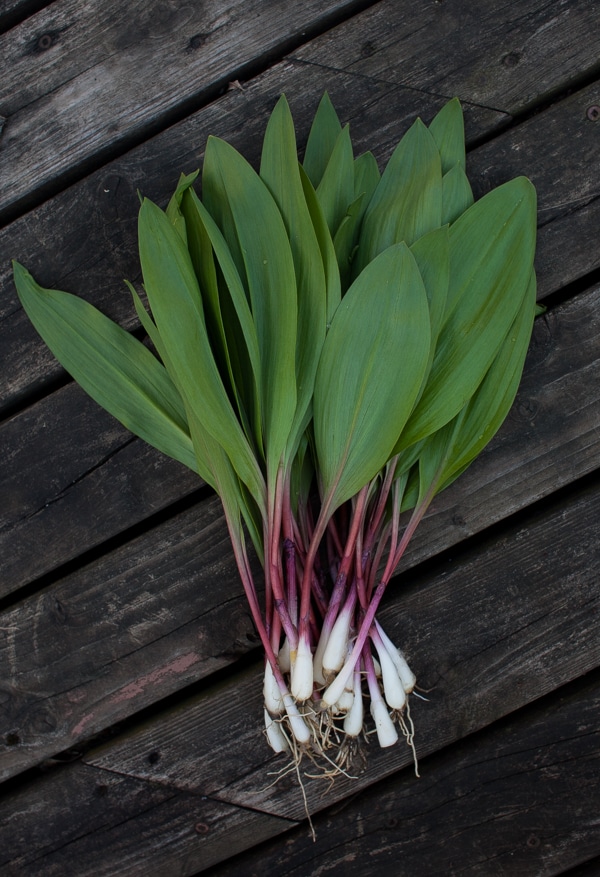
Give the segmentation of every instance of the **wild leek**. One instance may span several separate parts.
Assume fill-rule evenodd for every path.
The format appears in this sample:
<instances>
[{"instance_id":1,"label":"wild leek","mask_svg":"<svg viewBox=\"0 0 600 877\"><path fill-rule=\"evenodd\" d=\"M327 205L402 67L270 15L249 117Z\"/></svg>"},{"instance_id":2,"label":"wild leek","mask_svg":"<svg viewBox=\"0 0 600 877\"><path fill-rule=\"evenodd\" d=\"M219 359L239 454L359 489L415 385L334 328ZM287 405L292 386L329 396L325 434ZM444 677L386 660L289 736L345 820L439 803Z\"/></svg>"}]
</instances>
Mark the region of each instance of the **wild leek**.
<instances>
[{"instance_id":1,"label":"wild leek","mask_svg":"<svg viewBox=\"0 0 600 877\"><path fill-rule=\"evenodd\" d=\"M405 658L378 623L376 611L413 534L434 497L466 469L502 424L516 393L534 320L536 200L531 182L518 177L474 201L466 174L463 117L456 98L444 106L428 127L418 119L402 138L381 175L371 152L354 157L350 135L325 94L315 116L300 165L289 106L282 96L266 128L259 173L226 141L208 138L198 194L194 187L198 173L182 177L165 211L144 198L139 214L139 248L145 298L130 285L134 306L154 352L77 296L41 288L21 265L14 263L15 282L23 307L54 354L86 391L133 432L199 474L220 495L237 565L265 656L264 691L266 740L275 751L325 759L325 770L343 770L349 741L361 738L372 721L381 747L395 744L400 730L413 741L408 702L417 682ZM254 580L248 552L250 542L264 569L264 593Z\"/></svg>"}]
</instances>

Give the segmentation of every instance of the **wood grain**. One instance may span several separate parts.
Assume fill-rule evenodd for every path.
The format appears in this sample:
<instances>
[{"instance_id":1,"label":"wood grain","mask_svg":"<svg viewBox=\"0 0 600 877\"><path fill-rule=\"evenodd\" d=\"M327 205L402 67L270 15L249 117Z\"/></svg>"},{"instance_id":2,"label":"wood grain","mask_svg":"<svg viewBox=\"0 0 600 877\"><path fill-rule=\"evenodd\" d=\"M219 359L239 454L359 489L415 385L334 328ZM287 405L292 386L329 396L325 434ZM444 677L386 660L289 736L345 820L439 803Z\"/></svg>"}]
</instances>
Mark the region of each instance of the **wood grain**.
<instances>
[{"instance_id":1,"label":"wood grain","mask_svg":"<svg viewBox=\"0 0 600 877\"><path fill-rule=\"evenodd\" d=\"M234 564L219 501L214 499L149 532L3 613L0 632L0 775L5 778L62 750L169 694L237 660L258 644Z\"/></svg>"},{"instance_id":2,"label":"wood grain","mask_svg":"<svg viewBox=\"0 0 600 877\"><path fill-rule=\"evenodd\" d=\"M0 852L0 867L5 877L19 877L25 873L37 877L112 877L119 873L134 877L163 877L168 873L189 875L284 830L291 822L185 793L181 793L79 764L72 764L65 770L57 769L0 802L2 845ZM70 808L69 802L78 804L75 811Z\"/></svg>"},{"instance_id":3,"label":"wood grain","mask_svg":"<svg viewBox=\"0 0 600 877\"><path fill-rule=\"evenodd\" d=\"M585 0L576 4L539 2L535 0L509 0L500 4L492 0L478 2L407 4L386 0L367 13L352 18L344 27L344 40L337 40L335 33L325 34L293 54L299 59L326 67L421 91L458 98L515 116L523 113L558 93L564 93L600 73L597 28L597 7L594 0Z\"/></svg>"},{"instance_id":4,"label":"wood grain","mask_svg":"<svg viewBox=\"0 0 600 877\"><path fill-rule=\"evenodd\" d=\"M201 4L179 0L131 0L125 5L96 0L64 0L54 3L0 38L0 51L7 71L0 89L0 112L7 118L0 146L0 217L20 210L75 174L84 173L106 156L150 135L216 95L248 69L278 55L311 33L327 27L332 15L339 16L355 7L353 0L314 0L291 5L281 0L204 0Z\"/></svg>"},{"instance_id":5,"label":"wood grain","mask_svg":"<svg viewBox=\"0 0 600 877\"><path fill-rule=\"evenodd\" d=\"M431 689L428 704L416 702L412 709L417 728L417 746L421 758L442 749L595 668L600 657L597 633L599 555L595 527L600 507L599 492L594 488L580 493L506 530L502 538L487 540L468 552L457 565L449 564L390 597L381 618L389 633L403 643L423 686ZM101 776L129 778L173 794L188 793L294 820L303 819L303 806L297 784L288 776L272 787L269 771L278 770L282 762L270 757L260 729L260 668L256 666L204 694L190 699L84 757L85 764L101 769ZM567 719L548 722L528 719L540 783L552 777L552 745L565 752L573 739L581 737L580 763L571 766L582 774L597 756L589 725L590 711L574 709L580 717L575 731ZM357 780L339 779L330 790L322 781L306 781L311 811L318 812L399 771L410 763L410 752L401 745L385 751L372 746L368 750L365 768ZM529 761L531 748L519 745L519 725L509 738L507 762L493 763L500 751L496 742L479 759L468 744L462 751L472 772L464 774L463 788L476 787L477 771L489 770L490 778L511 788L515 781L510 759ZM424 798L453 788L452 752L443 758L442 776L424 760ZM60 805L54 812L58 824L67 824L79 807L80 794L54 794ZM27 814L38 796L36 785L19 793L20 810ZM408 785L403 795L409 809L412 801L410 772L401 772L391 788ZM588 818L584 824L596 852L598 839ZM579 791L597 801L597 786L589 785ZM69 783L70 767L55 779L58 785ZM226 858L237 850L224 851L222 844L214 853ZM53 841L39 841L38 849L53 849ZM502 602L502 615L498 613L499 594L511 595ZM127 824L120 827L121 837L132 832ZM552 707L553 719L560 706L559 700ZM548 758L538 747L550 746ZM124 842L116 831L115 843Z\"/></svg>"},{"instance_id":6,"label":"wood grain","mask_svg":"<svg viewBox=\"0 0 600 877\"><path fill-rule=\"evenodd\" d=\"M287 877L299 877L325 866L326 872L353 876L391 872L400 877L427 874L527 877L551 877L600 854L600 836L597 825L599 797L597 782L600 746L597 716L600 705L600 685L597 672L589 683L569 688L543 700L480 734L423 761L420 779L403 772L314 817L316 843L308 837L304 825L288 833L210 871L213 877L229 877L241 872L250 877L272 873Z\"/></svg>"},{"instance_id":7,"label":"wood grain","mask_svg":"<svg viewBox=\"0 0 600 877\"><path fill-rule=\"evenodd\" d=\"M113 418L101 409L76 384L69 384L0 426L0 444L3 449L2 477L4 502L0 511L0 554L3 571L0 595L4 596L71 560L144 520L173 503L201 489L202 483L197 475L134 437Z\"/></svg>"}]
</instances>

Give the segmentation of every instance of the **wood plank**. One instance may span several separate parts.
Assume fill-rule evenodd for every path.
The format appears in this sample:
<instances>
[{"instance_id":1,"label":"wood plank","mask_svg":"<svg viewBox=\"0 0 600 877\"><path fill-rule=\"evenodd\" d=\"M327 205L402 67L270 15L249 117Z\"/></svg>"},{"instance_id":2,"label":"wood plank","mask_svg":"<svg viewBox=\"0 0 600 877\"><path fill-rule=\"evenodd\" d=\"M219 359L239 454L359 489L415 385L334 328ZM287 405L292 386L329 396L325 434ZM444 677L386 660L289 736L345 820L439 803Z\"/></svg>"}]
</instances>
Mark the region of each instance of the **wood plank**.
<instances>
[{"instance_id":1,"label":"wood plank","mask_svg":"<svg viewBox=\"0 0 600 877\"><path fill-rule=\"evenodd\" d=\"M229 877L243 872L246 877L273 874L295 877L321 870L325 873L343 873L349 876L392 872L399 877L427 874L532 877L551 877L600 854L598 819L600 792L598 784L600 741L597 718L600 707L600 683L596 672L593 681L546 698L501 723L422 762L420 779L402 772L315 817L316 843L308 836L304 825L211 870L212 877Z\"/></svg>"},{"instance_id":2,"label":"wood plank","mask_svg":"<svg viewBox=\"0 0 600 877\"><path fill-rule=\"evenodd\" d=\"M80 292L129 329L137 323L121 278L137 279L139 272L136 256L135 221L138 188L163 204L181 171L197 168L206 138L210 132L226 137L256 160L266 118L281 90L291 97L298 129L305 132L321 91L329 87L343 118L350 121L358 149L374 148L382 161L417 112L429 118L443 102L444 87L433 95L386 81L362 75L363 66L369 59L360 51L372 28L382 30L378 8L392 16L394 4L382 4L359 17L363 36L360 41L345 39L352 21L333 30L310 61L285 62L253 81L243 94L235 91L136 150L109 165L0 232L0 250L7 255L0 265L0 373L6 376L0 392L0 407L21 403L30 391L40 392L62 373L37 337L18 304L10 276L9 257L17 257L33 271L42 284ZM511 153L512 132L507 135L509 166L498 166L498 174L528 172L540 187L540 207L571 198L572 178L545 183L543 162L535 163L535 148L557 149L557 165L579 159L581 209L598 193L594 172L582 159L596 146L595 128L578 101L593 103L597 96L592 88L543 114L552 133L548 145L541 144L534 127L527 128L532 139L532 163L523 169L516 152ZM562 263L574 278L598 266L597 248L581 248L582 232L590 232L586 217L569 236L567 223L561 238ZM467 132L471 142L507 123L507 113L471 105L468 92L461 95L466 102ZM467 55L462 59L474 82L486 77L487 59L472 63ZM341 73L327 65L341 66L348 51L354 51L352 73ZM524 70L522 88L537 88L538 72ZM541 263L542 295L556 288ZM587 3L569 9L572 22L582 13L587 22ZM499 41L496 52L502 51L502 27L491 28ZM546 53L557 76L554 87L562 82L550 53ZM397 7L405 13L410 5L403 0ZM503 6L498 12L500 22L507 13ZM554 253L554 241L543 252ZM433 67L438 66L435 53L430 59ZM438 44L444 60L445 42ZM569 282L562 267L562 284Z\"/></svg>"},{"instance_id":3,"label":"wood plank","mask_svg":"<svg viewBox=\"0 0 600 877\"><path fill-rule=\"evenodd\" d=\"M492 0L478 2L407 4L387 0L362 16L356 16L344 26L344 41L337 41L335 33L327 33L293 53L305 63L312 63L414 89L452 96L513 115L525 113L558 92L564 93L600 73L597 4L592 0L576 3L540 3L533 0L509 0L500 4ZM368 33L363 24L368 20Z\"/></svg>"},{"instance_id":4,"label":"wood plank","mask_svg":"<svg viewBox=\"0 0 600 877\"><path fill-rule=\"evenodd\" d=\"M53 0L0 0L0 31L8 30L24 19L29 15L33 14L49 4Z\"/></svg>"},{"instance_id":5,"label":"wood plank","mask_svg":"<svg viewBox=\"0 0 600 877\"><path fill-rule=\"evenodd\" d=\"M246 71L284 53L290 47L332 24L334 19L353 12L357 0L313 0L291 5L283 0L231 0L225 5L219 0L204 0L202 4L165 3L160 0L132 0L125 6L98 0L60 0L0 37L0 51L5 71L0 89L0 105L7 120L1 141L2 159L0 170L0 217L12 215L46 194L62 180L79 175L110 154L161 129L183 114L218 95L230 80L236 80Z\"/></svg>"},{"instance_id":6,"label":"wood plank","mask_svg":"<svg viewBox=\"0 0 600 877\"><path fill-rule=\"evenodd\" d=\"M76 384L70 384L0 426L0 445L3 449L2 481L3 501L0 511L0 554L2 558L3 580L0 591L3 596L83 553L199 489L202 483L194 473L132 436L125 428L100 408Z\"/></svg>"},{"instance_id":7,"label":"wood plank","mask_svg":"<svg viewBox=\"0 0 600 877\"><path fill-rule=\"evenodd\" d=\"M599 666L600 644L597 634L599 552L596 536L600 497L597 486L530 518L505 533L501 540L488 540L470 551L459 563L429 574L389 600L381 617L391 635L402 640L423 686L431 688L429 704L415 703L412 709L420 758L436 752ZM282 767L282 760L267 757L260 724L260 667L255 667L203 695L191 698L156 719L85 756L85 763L175 790L191 792L301 821L304 807L296 784L288 775L272 788L272 771ZM338 779L331 788L321 781L305 781L311 812L318 812L401 770L412 759L405 746L380 751L373 745L367 750L365 767L357 780ZM439 774L423 763L424 784L434 786ZM498 593L510 593L505 612L498 615ZM69 807L77 809L77 801L72 798ZM401 774L398 781L411 782Z\"/></svg>"},{"instance_id":8,"label":"wood plank","mask_svg":"<svg viewBox=\"0 0 600 877\"><path fill-rule=\"evenodd\" d=\"M0 778L6 778L88 737L169 694L236 661L256 646L258 642L235 567L218 499L213 499L161 526L26 600L1 616L0 629Z\"/></svg>"},{"instance_id":9,"label":"wood plank","mask_svg":"<svg viewBox=\"0 0 600 877\"><path fill-rule=\"evenodd\" d=\"M0 677L4 682L3 724L19 737L18 745L0 747L2 775L9 776L73 744L244 655L257 643L229 548L218 501L214 499L202 503L39 592L0 615ZM536 338L517 405L498 436L465 476L437 498L419 530L402 566L405 570L499 521L597 468L600 456L598 433L600 421L598 337L600 293L598 289L550 312L536 327ZM64 528L70 527L71 506L65 505Z\"/></svg>"},{"instance_id":10,"label":"wood plank","mask_svg":"<svg viewBox=\"0 0 600 877\"><path fill-rule=\"evenodd\" d=\"M289 827L289 821L140 781L79 764L71 764L65 769L52 769L49 774L4 797L0 805L0 868L4 877L55 877L112 877L116 874L126 874L132 877L162 877L173 870L180 875L191 875L261 840L267 839ZM71 807L76 800L77 810Z\"/></svg>"}]
</instances>

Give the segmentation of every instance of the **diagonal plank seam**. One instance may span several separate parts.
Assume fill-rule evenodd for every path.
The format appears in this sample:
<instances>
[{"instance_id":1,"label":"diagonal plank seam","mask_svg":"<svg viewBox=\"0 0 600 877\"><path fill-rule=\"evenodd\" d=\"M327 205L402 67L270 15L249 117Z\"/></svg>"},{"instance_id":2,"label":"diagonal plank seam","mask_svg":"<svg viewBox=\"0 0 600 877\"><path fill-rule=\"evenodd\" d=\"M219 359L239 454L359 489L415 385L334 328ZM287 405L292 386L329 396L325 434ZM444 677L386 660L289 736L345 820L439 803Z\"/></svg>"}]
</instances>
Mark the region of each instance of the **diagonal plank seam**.
<instances>
[{"instance_id":1,"label":"diagonal plank seam","mask_svg":"<svg viewBox=\"0 0 600 877\"><path fill-rule=\"evenodd\" d=\"M417 95L423 95L439 100L450 100L455 94L443 93L428 88L424 89L404 83L400 83L373 75L318 62L291 55L284 59L300 66L311 67L346 76L359 79L379 85L387 86L396 91L411 93ZM477 108L504 115L508 124L514 119L513 115L506 110L461 98L461 104L466 107Z\"/></svg>"}]
</instances>

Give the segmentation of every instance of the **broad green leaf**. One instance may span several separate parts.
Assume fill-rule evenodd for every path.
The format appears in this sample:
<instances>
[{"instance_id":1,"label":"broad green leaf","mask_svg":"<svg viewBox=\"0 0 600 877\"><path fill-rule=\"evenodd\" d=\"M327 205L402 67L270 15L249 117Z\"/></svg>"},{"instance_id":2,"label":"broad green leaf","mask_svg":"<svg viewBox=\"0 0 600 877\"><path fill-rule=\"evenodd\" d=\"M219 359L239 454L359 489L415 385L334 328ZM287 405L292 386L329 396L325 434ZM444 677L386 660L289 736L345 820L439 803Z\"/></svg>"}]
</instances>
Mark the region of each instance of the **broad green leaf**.
<instances>
[{"instance_id":1,"label":"broad green leaf","mask_svg":"<svg viewBox=\"0 0 600 877\"><path fill-rule=\"evenodd\" d=\"M409 246L424 234L440 226L442 217L442 182L440 156L433 137L421 121L417 120L404 136L394 151L382 175L364 215L354 269L355 276L379 253L391 245L403 241Z\"/></svg>"},{"instance_id":2,"label":"broad green leaf","mask_svg":"<svg viewBox=\"0 0 600 877\"><path fill-rule=\"evenodd\" d=\"M325 92L320 102L312 124L306 146L303 163L303 167L314 188L317 189L330 159L333 150L342 128L337 115L327 92Z\"/></svg>"},{"instance_id":3,"label":"broad green leaf","mask_svg":"<svg viewBox=\"0 0 600 877\"><path fill-rule=\"evenodd\" d=\"M338 263L332 238L314 188L300 164L299 166L300 176L308 209L318 242L325 274L327 303L326 307L327 325L329 325L341 299L341 283Z\"/></svg>"},{"instance_id":4,"label":"broad green leaf","mask_svg":"<svg viewBox=\"0 0 600 877\"><path fill-rule=\"evenodd\" d=\"M354 161L354 193L355 199L348 207L345 215L337 229L334 238L334 246L339 267L343 293L345 292L351 281L352 260L356 251L359 230L366 209L380 178L379 172L375 157L368 151Z\"/></svg>"},{"instance_id":5,"label":"broad green leaf","mask_svg":"<svg viewBox=\"0 0 600 877\"><path fill-rule=\"evenodd\" d=\"M13 262L15 284L22 304L33 324L58 360L91 397L134 433L161 451L197 471L182 400L164 367L145 346L83 299L65 292L43 289L22 266Z\"/></svg>"},{"instance_id":6,"label":"broad green leaf","mask_svg":"<svg viewBox=\"0 0 600 877\"><path fill-rule=\"evenodd\" d=\"M429 304L431 328L431 345L430 358L433 358L438 336L444 320L450 276L449 253L449 234L447 226L443 226L424 235L410 247L412 253L415 258L425 286Z\"/></svg>"},{"instance_id":7,"label":"broad green leaf","mask_svg":"<svg viewBox=\"0 0 600 877\"><path fill-rule=\"evenodd\" d=\"M364 211L365 192L349 205L345 216L340 224L334 237L334 247L339 268L342 290L345 291L349 285L351 272L351 261L354 253L358 227Z\"/></svg>"},{"instance_id":8,"label":"broad green leaf","mask_svg":"<svg viewBox=\"0 0 600 877\"><path fill-rule=\"evenodd\" d=\"M354 160L351 140L348 126L344 126L337 140L326 168L316 191L328 226L333 237L338 229L351 204L355 200L354 189Z\"/></svg>"},{"instance_id":9,"label":"broad green leaf","mask_svg":"<svg viewBox=\"0 0 600 877\"><path fill-rule=\"evenodd\" d=\"M421 502L427 495L432 496L440 492L452 483L468 467L499 429L512 405L520 380L533 325L535 302L535 277L533 272L528 289L512 326L488 372L470 400L455 418L421 443L418 464L418 478L413 470L410 487L413 494L418 480L417 501Z\"/></svg>"},{"instance_id":10,"label":"broad green leaf","mask_svg":"<svg viewBox=\"0 0 600 877\"><path fill-rule=\"evenodd\" d=\"M185 243L187 243L187 232L185 220L181 211L181 204L184 193L188 188L192 186L200 171L196 171L189 175L181 174L177 187L170 200L165 212L168 217L179 233Z\"/></svg>"},{"instance_id":11,"label":"broad green leaf","mask_svg":"<svg viewBox=\"0 0 600 877\"><path fill-rule=\"evenodd\" d=\"M450 458L440 480L439 490L443 489L464 471L490 441L504 421L512 405L518 389L531 336L535 312L536 290L536 275L532 272L528 289L516 317L493 362L480 385L457 419L461 418L453 437Z\"/></svg>"},{"instance_id":12,"label":"broad green leaf","mask_svg":"<svg viewBox=\"0 0 600 877\"><path fill-rule=\"evenodd\" d=\"M222 378L228 377L227 387L235 400L239 418L248 439L262 457L262 428L260 410L260 358L256 331L244 288L229 249L214 221L191 188L185 192L181 205L187 226L188 248L200 288L209 340ZM220 269L218 273L215 255Z\"/></svg>"},{"instance_id":13,"label":"broad green leaf","mask_svg":"<svg viewBox=\"0 0 600 877\"><path fill-rule=\"evenodd\" d=\"M443 176L442 181L442 224L451 224L473 204L473 196L469 181L462 167L458 164Z\"/></svg>"},{"instance_id":14,"label":"broad green leaf","mask_svg":"<svg viewBox=\"0 0 600 877\"><path fill-rule=\"evenodd\" d=\"M246 484L258 504L264 503L264 483L258 464L232 407L216 365L207 334L199 288L189 254L180 236L166 216L157 206L145 198L139 216L139 247L144 283L153 317L187 406L206 427L216 441L224 448L242 481Z\"/></svg>"},{"instance_id":15,"label":"broad green leaf","mask_svg":"<svg viewBox=\"0 0 600 877\"><path fill-rule=\"evenodd\" d=\"M335 315L324 345L315 385L314 424L316 451L322 478L323 500L334 508L358 492L384 466L409 415L421 385L427 363L430 343L430 327L427 297L419 271L413 256L403 243L381 253L359 276L343 299Z\"/></svg>"},{"instance_id":16,"label":"broad green leaf","mask_svg":"<svg viewBox=\"0 0 600 877\"><path fill-rule=\"evenodd\" d=\"M454 98L442 107L430 124L429 128L440 154L443 174L447 173L458 163L464 171L466 161L465 152L464 121L459 98Z\"/></svg>"},{"instance_id":17,"label":"broad green leaf","mask_svg":"<svg viewBox=\"0 0 600 877\"><path fill-rule=\"evenodd\" d=\"M297 288L297 322L296 361L297 405L291 432L292 445L298 443L312 398L316 370L326 332L327 291L325 273L319 244L302 185L297 157L297 149L292 117L286 99L282 96L272 113L265 134L260 167L260 174L270 191L281 213L290 242ZM288 453L295 453L292 446Z\"/></svg>"},{"instance_id":18,"label":"broad green leaf","mask_svg":"<svg viewBox=\"0 0 600 877\"><path fill-rule=\"evenodd\" d=\"M211 137L206 148L203 176L203 196L205 205L218 224L224 219L222 230L230 248L237 241L243 263L254 323L256 327L261 363L261 407L264 424L263 435L269 481L273 485L276 470L288 440L296 406L296 345L298 312L296 282L292 254L282 217L273 198L265 184L242 156L224 141ZM232 229L229 223L233 223L234 240L230 240Z\"/></svg>"},{"instance_id":19,"label":"broad green leaf","mask_svg":"<svg viewBox=\"0 0 600 877\"><path fill-rule=\"evenodd\" d=\"M261 366L257 332L242 280L238 272L230 250L219 228L194 191L189 189L182 204L187 223L194 234L198 236L198 247L196 251L192 240L192 258L199 261L206 258L206 241L203 234L203 229L212 248L222 274L241 329L244 345L247 350L251 368L257 383L260 383ZM210 295L215 296L214 282L218 279L213 273L215 263L208 258L208 267L198 265L201 283L208 288L210 283ZM204 272L210 271L210 276Z\"/></svg>"},{"instance_id":20,"label":"broad green leaf","mask_svg":"<svg viewBox=\"0 0 600 877\"><path fill-rule=\"evenodd\" d=\"M533 263L536 227L536 209L535 190L526 178L518 178L494 190L474 204L450 228L450 279L444 324L439 334L435 356L425 389L408 423L397 451L431 434L453 418L469 400L483 379L511 326L528 288Z\"/></svg>"},{"instance_id":21,"label":"broad green leaf","mask_svg":"<svg viewBox=\"0 0 600 877\"><path fill-rule=\"evenodd\" d=\"M141 324L155 348L175 386L178 379L156 326L132 284L126 281L131 293L136 311ZM198 474L211 487L216 490L213 471L212 462L208 457L202 457L196 444L192 442L193 450L195 454ZM187 423L194 416L191 410L185 411L185 402L182 397L182 405ZM177 392L182 396L178 387Z\"/></svg>"},{"instance_id":22,"label":"broad green leaf","mask_svg":"<svg viewBox=\"0 0 600 877\"><path fill-rule=\"evenodd\" d=\"M355 185L354 189L355 199L364 193L364 208L366 209L381 177L375 157L371 152L365 152L354 160L354 171Z\"/></svg>"}]
</instances>

